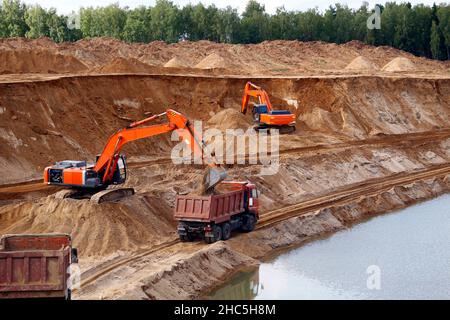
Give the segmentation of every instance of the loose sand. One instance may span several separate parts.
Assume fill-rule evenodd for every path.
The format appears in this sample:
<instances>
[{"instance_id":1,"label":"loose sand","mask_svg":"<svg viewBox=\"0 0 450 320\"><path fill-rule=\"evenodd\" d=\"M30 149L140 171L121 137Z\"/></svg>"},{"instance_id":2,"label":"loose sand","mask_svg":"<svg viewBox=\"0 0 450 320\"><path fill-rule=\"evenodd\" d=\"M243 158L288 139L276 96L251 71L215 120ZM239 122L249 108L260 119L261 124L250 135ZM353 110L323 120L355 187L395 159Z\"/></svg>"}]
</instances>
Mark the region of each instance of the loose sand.
<instances>
[{"instance_id":1,"label":"loose sand","mask_svg":"<svg viewBox=\"0 0 450 320\"><path fill-rule=\"evenodd\" d=\"M417 69L413 62L410 60L406 58L402 57L399 57L394 59L383 67L382 69L383 71L392 72L401 72L412 71L416 71Z\"/></svg>"},{"instance_id":2,"label":"loose sand","mask_svg":"<svg viewBox=\"0 0 450 320\"><path fill-rule=\"evenodd\" d=\"M195 66L195 68L202 69L207 69L222 68L226 69L228 66L223 58L219 55L215 53L214 53L212 54L211 54L206 57Z\"/></svg>"},{"instance_id":3,"label":"loose sand","mask_svg":"<svg viewBox=\"0 0 450 320\"><path fill-rule=\"evenodd\" d=\"M7 74L11 73L15 74L22 73L81 73L87 71L88 67L72 55L63 55L54 51L46 50L0 50L0 74Z\"/></svg>"},{"instance_id":4,"label":"loose sand","mask_svg":"<svg viewBox=\"0 0 450 320\"><path fill-rule=\"evenodd\" d=\"M448 67L445 63L417 57L393 48L384 46L376 47L353 41L340 45L322 42L278 41L268 41L258 44L244 45L222 44L206 41L191 42L187 41L171 44L158 41L147 44L131 44L108 38L85 39L74 43L55 44L48 37L34 40L28 39L0 39L0 64L4 63L0 73L45 73L49 71L63 73L79 73L85 71L86 65L92 73L104 67L112 72L118 71L115 65L108 66L113 58L131 59L129 65L119 61L122 65L118 70L126 73L140 72L144 66L136 68L134 59L148 65L161 68L156 70L161 73L195 73L202 74L219 69L220 75L227 74L254 75L262 76L273 75L281 76L286 75L337 74L348 72L347 66L358 56L365 57L378 66L384 66L394 59L400 57L411 60L417 68L431 74L448 75ZM59 54L63 55L65 67L51 59ZM45 52L48 57L38 58L36 52ZM18 68L19 64L24 62L28 66ZM169 63L170 69L162 68ZM197 66L196 68L186 68L186 66ZM351 68L352 73L359 70ZM363 68L365 74L369 71ZM25 61L36 61L31 63Z\"/></svg>"},{"instance_id":5,"label":"loose sand","mask_svg":"<svg viewBox=\"0 0 450 320\"><path fill-rule=\"evenodd\" d=\"M105 65L97 68L93 70L94 72L105 73L148 73L154 70L151 66L133 58L125 58L119 57L113 59Z\"/></svg>"},{"instance_id":6,"label":"loose sand","mask_svg":"<svg viewBox=\"0 0 450 320\"><path fill-rule=\"evenodd\" d=\"M184 68L188 67L186 63L179 58L178 57L174 57L166 63L165 62L164 67L175 68Z\"/></svg>"},{"instance_id":7,"label":"loose sand","mask_svg":"<svg viewBox=\"0 0 450 320\"><path fill-rule=\"evenodd\" d=\"M347 65L345 69L347 70L362 71L376 71L378 68L375 64L368 59L362 56L359 56L353 60Z\"/></svg>"}]
</instances>

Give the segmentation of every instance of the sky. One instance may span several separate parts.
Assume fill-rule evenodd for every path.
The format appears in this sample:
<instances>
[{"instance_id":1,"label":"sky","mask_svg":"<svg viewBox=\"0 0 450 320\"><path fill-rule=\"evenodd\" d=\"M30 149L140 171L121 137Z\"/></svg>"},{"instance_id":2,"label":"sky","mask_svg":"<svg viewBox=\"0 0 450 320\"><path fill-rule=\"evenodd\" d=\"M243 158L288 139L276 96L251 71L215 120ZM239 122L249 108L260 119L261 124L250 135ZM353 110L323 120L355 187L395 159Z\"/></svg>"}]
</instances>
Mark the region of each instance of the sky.
<instances>
[{"instance_id":1,"label":"sky","mask_svg":"<svg viewBox=\"0 0 450 320\"><path fill-rule=\"evenodd\" d=\"M105 6L109 4L118 2L120 6L133 8L140 5L151 6L155 4L156 0L21 0L28 4L39 4L43 7L48 8L55 7L60 14L67 14L73 11L77 11L79 7L100 6ZM311 8L317 7L321 10L325 10L328 6L337 2L348 5L349 7L356 8L360 7L363 1L361 0L309 0L280 0L276 1L266 0L258 0L258 2L264 4L267 12L271 14L275 12L276 8L284 5L287 10L305 10ZM229 5L238 9L241 13L246 6L247 0L204 0L200 1L194 0L171 0L176 4L183 6L189 3L195 4L201 2L206 5L214 3L218 7L222 8ZM433 0L409 0L410 3L415 4L421 3L431 5L435 2L439 3L445 1ZM370 9L377 3L383 3L388 0L368 0ZM399 2L407 2L405 1L396 1Z\"/></svg>"}]
</instances>

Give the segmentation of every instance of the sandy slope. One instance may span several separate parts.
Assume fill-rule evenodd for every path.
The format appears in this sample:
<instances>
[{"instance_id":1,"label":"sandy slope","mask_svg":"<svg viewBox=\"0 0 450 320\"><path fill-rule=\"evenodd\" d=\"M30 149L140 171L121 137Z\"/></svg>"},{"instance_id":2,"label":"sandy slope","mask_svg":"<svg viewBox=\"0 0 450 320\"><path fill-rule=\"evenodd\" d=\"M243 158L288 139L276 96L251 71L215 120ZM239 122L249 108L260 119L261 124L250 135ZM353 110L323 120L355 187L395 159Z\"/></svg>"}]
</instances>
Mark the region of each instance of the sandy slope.
<instances>
[{"instance_id":1,"label":"sandy slope","mask_svg":"<svg viewBox=\"0 0 450 320\"><path fill-rule=\"evenodd\" d=\"M445 166L450 162L450 84L448 64L422 59L388 47L375 48L354 42L343 45L278 41L252 45L225 45L201 41L196 43L130 45L111 39L95 39L57 45L46 39L34 40L0 40L0 53L18 60L7 61L2 70L9 73L0 77L0 183L12 183L41 177L43 168L57 160L70 159L94 159L110 134L131 122L171 108L186 114L190 119L203 120L206 127L219 129L236 128L245 129L252 125L250 115L244 116L239 113L243 86L248 79L267 89L276 108L291 109L297 116L296 134L281 136L281 165L278 172L269 176L260 175L261 165L229 166L229 176L235 179L251 179L261 191L261 209L264 213L332 193L342 188L402 173L411 173L438 165ZM85 275L94 274L112 263L154 248L176 239L172 209L175 195L197 189L196 180L202 176L202 168L195 166L176 166L167 161L173 144L168 135L128 145L124 151L136 165L131 167L127 185L136 189L136 195L116 203L94 205L87 200L56 199L48 190L35 190L32 185L24 185L24 195L16 196L22 186L13 186L1 195L0 220L0 234L18 232L70 232L79 251ZM271 228L236 237L228 243L205 248L202 243L180 244L156 251L130 263L94 283L80 298L196 298L240 268L258 263L251 258L258 258L278 248L300 242L343 227L367 216L401 207L448 191L448 178L441 177L390 190L343 205L326 208L306 218L294 218ZM364 57L380 69L394 60L390 67L398 67L408 63L398 57L409 59L415 69L407 71L355 71L354 65L366 65ZM48 65L59 61L60 55L71 56L56 71L67 76L45 74L53 71ZM37 61L25 65L24 53L45 51ZM143 75L142 70L151 73L202 73L207 76ZM190 68L162 67L175 56ZM193 67L209 55L202 65L212 62L214 70L199 71ZM266 78L250 77L241 74L270 75ZM93 75L94 73L136 73L132 75L119 74ZM223 73L242 75L232 77L216 76Z\"/></svg>"},{"instance_id":2,"label":"sandy slope","mask_svg":"<svg viewBox=\"0 0 450 320\"><path fill-rule=\"evenodd\" d=\"M332 73L355 73L355 68L345 69L355 58L362 56L370 61L380 69L398 57L410 60L415 66L409 73L435 73L448 75L449 71L445 63L420 58L390 47L374 47L354 41L341 45L322 42L279 41L266 41L260 44L243 45L220 44L207 41L189 42L189 41L172 44L157 41L147 44L130 44L108 38L85 39L74 43L56 44L45 38L34 40L17 38L0 40L0 55L13 52L15 56L5 55L6 66L0 64L0 73L47 73L46 69L53 70L58 67L53 65L55 58L62 54L76 64L81 63L95 72L132 72L139 60L141 70L150 70L173 73L186 72L202 73L208 69L217 69L226 74L273 75ZM17 56L25 57L29 54L32 58L37 49L42 53L41 66L30 64L18 70L6 67L17 64ZM170 61L175 57L179 61L175 64L169 64L172 68L163 68ZM61 74L72 71L60 67ZM80 68L72 72L84 72L86 68ZM397 70L394 68L389 68L388 72ZM130 63L125 60L135 61ZM43 67L47 63L47 68Z\"/></svg>"}]
</instances>

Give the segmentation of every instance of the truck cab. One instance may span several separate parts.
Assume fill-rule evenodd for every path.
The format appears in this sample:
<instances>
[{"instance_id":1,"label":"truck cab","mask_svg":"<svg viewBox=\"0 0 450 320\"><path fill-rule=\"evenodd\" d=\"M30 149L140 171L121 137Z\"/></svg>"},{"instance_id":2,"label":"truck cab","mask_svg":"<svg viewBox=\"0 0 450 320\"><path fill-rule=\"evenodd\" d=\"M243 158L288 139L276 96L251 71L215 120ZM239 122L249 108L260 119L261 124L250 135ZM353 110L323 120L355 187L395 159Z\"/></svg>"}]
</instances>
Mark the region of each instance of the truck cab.
<instances>
[{"instance_id":1,"label":"truck cab","mask_svg":"<svg viewBox=\"0 0 450 320\"><path fill-rule=\"evenodd\" d=\"M258 197L259 199L259 193L255 185L251 183L248 183L244 186L246 190L244 197L248 198L245 202L247 206L247 211L255 215L256 219L259 219L259 202Z\"/></svg>"}]
</instances>

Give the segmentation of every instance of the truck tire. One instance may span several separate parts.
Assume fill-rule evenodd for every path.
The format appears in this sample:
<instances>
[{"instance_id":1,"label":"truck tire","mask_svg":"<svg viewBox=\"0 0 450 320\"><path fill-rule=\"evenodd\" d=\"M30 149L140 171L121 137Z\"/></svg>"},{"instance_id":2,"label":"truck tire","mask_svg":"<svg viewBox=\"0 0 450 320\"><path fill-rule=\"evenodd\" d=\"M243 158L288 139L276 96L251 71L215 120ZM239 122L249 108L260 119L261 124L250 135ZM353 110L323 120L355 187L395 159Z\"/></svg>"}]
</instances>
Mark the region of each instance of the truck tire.
<instances>
[{"instance_id":1,"label":"truck tire","mask_svg":"<svg viewBox=\"0 0 450 320\"><path fill-rule=\"evenodd\" d=\"M185 235L179 235L181 241L184 242L191 242L193 241L193 237L192 234L188 233Z\"/></svg>"},{"instance_id":2,"label":"truck tire","mask_svg":"<svg viewBox=\"0 0 450 320\"><path fill-rule=\"evenodd\" d=\"M213 237L205 237L205 239L206 243L210 244L216 242L216 241L220 241L222 238L222 228L218 225L214 225L212 228Z\"/></svg>"},{"instance_id":3,"label":"truck tire","mask_svg":"<svg viewBox=\"0 0 450 320\"><path fill-rule=\"evenodd\" d=\"M76 264L78 263L78 252L76 248L72 248L71 251L71 263Z\"/></svg>"},{"instance_id":4,"label":"truck tire","mask_svg":"<svg viewBox=\"0 0 450 320\"><path fill-rule=\"evenodd\" d=\"M254 230L256 222L255 216L251 214L245 214L243 217L243 226L242 224L241 230L244 232L250 232Z\"/></svg>"},{"instance_id":5,"label":"truck tire","mask_svg":"<svg viewBox=\"0 0 450 320\"><path fill-rule=\"evenodd\" d=\"M71 289L67 289L67 291L66 295L65 300L71 300L72 298L72 291Z\"/></svg>"},{"instance_id":6,"label":"truck tire","mask_svg":"<svg viewBox=\"0 0 450 320\"><path fill-rule=\"evenodd\" d=\"M226 222L222 225L222 238L223 240L227 240L230 239L231 235L231 227L230 223Z\"/></svg>"}]
</instances>

